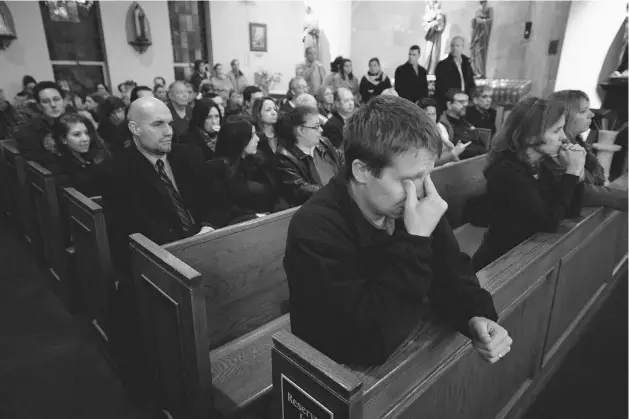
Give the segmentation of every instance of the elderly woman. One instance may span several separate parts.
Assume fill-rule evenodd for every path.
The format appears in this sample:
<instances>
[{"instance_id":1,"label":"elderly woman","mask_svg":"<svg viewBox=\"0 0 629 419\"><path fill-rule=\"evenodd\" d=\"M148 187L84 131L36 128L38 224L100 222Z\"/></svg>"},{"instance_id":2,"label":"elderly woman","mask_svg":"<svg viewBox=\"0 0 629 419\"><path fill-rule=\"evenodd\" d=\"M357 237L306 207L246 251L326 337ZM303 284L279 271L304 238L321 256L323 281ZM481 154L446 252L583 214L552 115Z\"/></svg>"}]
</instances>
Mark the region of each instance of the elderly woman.
<instances>
[{"instance_id":1,"label":"elderly woman","mask_svg":"<svg viewBox=\"0 0 629 419\"><path fill-rule=\"evenodd\" d=\"M584 147L587 153L585 163L585 181L584 206L604 206L627 212L628 207L627 192L607 187L604 171L597 159L590 145L586 144L581 135L589 130L593 114L590 109L589 97L584 92L576 90L566 90L553 93L549 97L549 102L563 106L567 109L566 120L564 131L567 138L571 143ZM559 178L564 169L561 165L557 165L550 162L546 162L549 169L553 169Z\"/></svg>"},{"instance_id":2,"label":"elderly woman","mask_svg":"<svg viewBox=\"0 0 629 419\"><path fill-rule=\"evenodd\" d=\"M282 144L277 151L276 172L281 196L292 206L302 205L315 193L329 182L339 171L342 165L342 158L334 146L325 138L321 136L322 129L319 120L319 113L315 107L296 107L282 118Z\"/></svg>"}]
</instances>

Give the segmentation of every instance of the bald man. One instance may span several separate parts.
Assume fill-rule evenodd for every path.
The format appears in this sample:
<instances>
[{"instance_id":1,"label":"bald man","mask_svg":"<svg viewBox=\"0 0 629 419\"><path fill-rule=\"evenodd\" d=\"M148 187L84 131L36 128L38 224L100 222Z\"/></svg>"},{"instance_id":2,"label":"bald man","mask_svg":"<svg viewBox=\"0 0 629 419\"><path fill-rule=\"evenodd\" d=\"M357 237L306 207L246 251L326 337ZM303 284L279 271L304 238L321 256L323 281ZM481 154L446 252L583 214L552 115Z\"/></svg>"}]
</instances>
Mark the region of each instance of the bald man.
<instances>
[{"instance_id":1,"label":"bald man","mask_svg":"<svg viewBox=\"0 0 629 419\"><path fill-rule=\"evenodd\" d=\"M446 94L451 89L457 89L461 90L470 96L475 85L474 74L469 58L463 54L465 47L465 40L460 36L456 36L452 38L450 45L450 53L447 58L438 63L435 72L435 97L442 111L446 109Z\"/></svg>"},{"instance_id":2,"label":"bald man","mask_svg":"<svg viewBox=\"0 0 629 419\"><path fill-rule=\"evenodd\" d=\"M95 176L102 193L112 256L116 269L125 273L131 272L128 249L128 234L141 233L156 243L161 245L195 235L204 227L219 227L225 224L227 216L221 201L209 196L210 186L206 176L202 175L204 164L200 154L187 146L173 143L172 115L168 107L161 101L153 97L142 97L131 104L128 114L128 127L133 137L133 146L100 165Z\"/></svg>"},{"instance_id":3,"label":"bald man","mask_svg":"<svg viewBox=\"0 0 629 419\"><path fill-rule=\"evenodd\" d=\"M170 100L168 106L172 116L172 124L175 142L180 142L187 135L189 128L189 123L191 119L192 113L190 105L191 104L191 100L188 88L185 82L181 81L174 81L169 87L169 91L168 95Z\"/></svg>"},{"instance_id":4,"label":"bald man","mask_svg":"<svg viewBox=\"0 0 629 419\"><path fill-rule=\"evenodd\" d=\"M295 107L311 107L317 109L318 105L316 98L310 94L305 93L298 96L295 100ZM319 113L319 123L323 126L328 122L328 118L324 116Z\"/></svg>"}]
</instances>

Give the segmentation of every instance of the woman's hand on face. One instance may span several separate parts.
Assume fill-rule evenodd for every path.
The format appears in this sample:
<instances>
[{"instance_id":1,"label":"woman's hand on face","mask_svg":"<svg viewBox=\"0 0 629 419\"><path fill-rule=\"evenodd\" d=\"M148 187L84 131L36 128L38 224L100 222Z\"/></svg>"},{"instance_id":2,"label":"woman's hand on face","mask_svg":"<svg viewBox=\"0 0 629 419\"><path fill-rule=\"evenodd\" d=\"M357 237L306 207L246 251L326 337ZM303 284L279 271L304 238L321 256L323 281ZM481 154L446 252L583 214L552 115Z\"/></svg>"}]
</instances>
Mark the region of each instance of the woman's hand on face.
<instances>
[{"instance_id":1,"label":"woman's hand on face","mask_svg":"<svg viewBox=\"0 0 629 419\"><path fill-rule=\"evenodd\" d=\"M586 152L584 148L578 145L574 144L565 144L561 146L559 153L559 157L561 161L565 164L566 168L566 173L574 175L581 177L583 173L584 169L585 162Z\"/></svg>"}]
</instances>

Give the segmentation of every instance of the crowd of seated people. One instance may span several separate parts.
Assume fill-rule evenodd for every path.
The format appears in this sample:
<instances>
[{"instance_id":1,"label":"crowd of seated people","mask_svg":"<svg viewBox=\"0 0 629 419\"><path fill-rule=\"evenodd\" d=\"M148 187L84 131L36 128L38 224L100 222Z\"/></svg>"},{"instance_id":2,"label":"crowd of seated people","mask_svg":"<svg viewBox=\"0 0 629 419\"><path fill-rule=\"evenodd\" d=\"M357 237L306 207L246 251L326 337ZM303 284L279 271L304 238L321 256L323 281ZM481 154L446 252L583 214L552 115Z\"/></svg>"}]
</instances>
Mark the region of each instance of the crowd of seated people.
<instances>
[{"instance_id":1,"label":"crowd of seated people","mask_svg":"<svg viewBox=\"0 0 629 419\"><path fill-rule=\"evenodd\" d=\"M491 87L476 87L466 78L468 61L462 54L462 38L452 40L450 56L437 67L442 78L434 98L428 96L425 71L418 63L420 48L410 47L408 62L397 68L394 84L382 70L376 56L369 61L369 70L359 84L349 59L337 56L328 75L312 58L313 48L306 53L307 71L291 79L286 98L280 102L262 92L258 86L249 85L236 60L231 63L231 71L226 75L217 63L211 75L205 62L197 62L191 82L176 80L167 86L165 78L155 77L153 88L128 81L119 84L116 97L101 83L92 94L72 93L70 83L39 82L25 76L21 96L27 105L13 104L0 96L1 128L15 138L23 155L54 171L68 174L71 184L88 196L105 196L111 217L123 217L119 195L139 197L130 191L141 186L131 182L115 194L110 185L122 184L122 174L112 173L112 166L129 176L137 170L150 185L169 177L172 185L160 186L161 193L146 199L160 210L141 204L126 213L131 222L114 221L125 232L140 232L161 244L205 231L303 204L340 172L344 162L344 130L349 117L372 99L389 93L415 102L437 126L442 147L435 161L436 166L488 153L489 163L485 173L488 183L484 204L491 221L487 237L474 262L479 269L536 232L551 230L563 217L578 213L578 204L607 206L627 211L626 194L608 188L594 150L580 137L590 129L591 116L588 97L581 92L557 92L548 101L522 101L504 125L498 128ZM557 153L544 153L541 141L547 136L546 129L560 123L565 126L565 143ZM561 191L574 170L568 157L584 149L585 168L569 199ZM528 185L532 195L525 199L528 205L515 205L509 194L527 195L517 186ZM541 203L550 207L551 221L535 222ZM491 149L478 135L481 128L493 133ZM178 165L190 157L194 162L183 172ZM100 165L104 165L99 182L92 180ZM165 155L163 170L154 165ZM105 191L98 190L98 185L108 185ZM515 223L515 219L525 219L531 222ZM151 165L137 164L147 160Z\"/></svg>"}]
</instances>

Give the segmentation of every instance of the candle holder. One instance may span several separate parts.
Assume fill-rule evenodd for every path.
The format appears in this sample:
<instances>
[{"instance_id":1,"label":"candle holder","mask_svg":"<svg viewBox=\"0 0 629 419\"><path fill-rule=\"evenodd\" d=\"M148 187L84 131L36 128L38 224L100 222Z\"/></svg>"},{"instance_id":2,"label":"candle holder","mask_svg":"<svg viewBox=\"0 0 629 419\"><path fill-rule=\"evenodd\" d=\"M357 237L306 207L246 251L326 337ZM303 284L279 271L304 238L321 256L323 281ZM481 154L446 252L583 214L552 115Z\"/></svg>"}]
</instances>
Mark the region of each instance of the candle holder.
<instances>
[{"instance_id":1,"label":"candle holder","mask_svg":"<svg viewBox=\"0 0 629 419\"><path fill-rule=\"evenodd\" d=\"M150 27L147 16L141 6L136 1L130 5L127 15L126 22L126 28L128 44L132 46L135 50L141 54L145 52L152 44L150 31Z\"/></svg>"}]
</instances>

